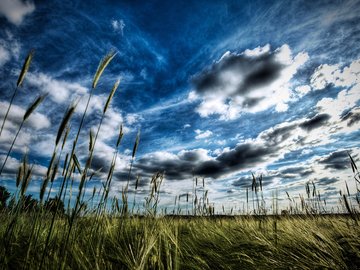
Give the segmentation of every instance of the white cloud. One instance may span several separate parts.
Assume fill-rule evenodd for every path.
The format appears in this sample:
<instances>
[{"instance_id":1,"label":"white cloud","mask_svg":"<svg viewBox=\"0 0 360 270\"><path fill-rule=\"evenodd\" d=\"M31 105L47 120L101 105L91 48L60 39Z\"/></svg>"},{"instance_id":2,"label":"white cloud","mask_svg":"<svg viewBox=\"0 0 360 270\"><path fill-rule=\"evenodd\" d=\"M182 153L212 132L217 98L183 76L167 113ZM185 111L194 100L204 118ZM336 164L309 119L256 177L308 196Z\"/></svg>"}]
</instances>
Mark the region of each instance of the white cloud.
<instances>
[{"instance_id":1,"label":"white cloud","mask_svg":"<svg viewBox=\"0 0 360 270\"><path fill-rule=\"evenodd\" d=\"M8 51L3 47L0 44L0 66L2 66L7 62L10 60L10 55Z\"/></svg>"},{"instance_id":2,"label":"white cloud","mask_svg":"<svg viewBox=\"0 0 360 270\"><path fill-rule=\"evenodd\" d=\"M227 52L214 64L208 69L194 77L195 91L190 92L188 99L191 102L200 99L201 101L196 110L201 117L207 117L213 115L219 115L221 120L232 120L238 118L242 112L247 112L256 113L275 107L276 111L282 112L288 109L287 103L293 100L293 91L291 88L291 80L298 70L309 58L308 54L303 52L298 54L293 57L291 50L287 44L284 45L270 53L270 46L258 47L252 50L247 50L240 54Z\"/></svg>"},{"instance_id":3,"label":"white cloud","mask_svg":"<svg viewBox=\"0 0 360 270\"><path fill-rule=\"evenodd\" d=\"M1 14L7 18L10 22L16 25L20 25L25 17L27 15L31 13L35 10L35 6L33 2L31 1L26 1L24 2L20 0L1 0L0 3L0 14Z\"/></svg>"},{"instance_id":4,"label":"white cloud","mask_svg":"<svg viewBox=\"0 0 360 270\"><path fill-rule=\"evenodd\" d=\"M295 93L299 94L301 96L308 94L311 90L311 87L307 85L302 85L295 88Z\"/></svg>"},{"instance_id":5,"label":"white cloud","mask_svg":"<svg viewBox=\"0 0 360 270\"><path fill-rule=\"evenodd\" d=\"M135 114L127 114L126 116L126 120L127 124L132 125L139 121L140 117L139 115Z\"/></svg>"},{"instance_id":6,"label":"white cloud","mask_svg":"<svg viewBox=\"0 0 360 270\"><path fill-rule=\"evenodd\" d=\"M246 49L244 52L245 55L248 56L253 57L262 55L268 53L270 50L270 46L271 45L267 44L263 47L259 46L251 50L250 49ZM227 52L228 54L231 52Z\"/></svg>"},{"instance_id":7,"label":"white cloud","mask_svg":"<svg viewBox=\"0 0 360 270\"><path fill-rule=\"evenodd\" d=\"M123 31L126 25L125 24L123 20L122 19L120 20L112 20L111 23L112 27L115 32L118 32L122 34L120 35L123 35Z\"/></svg>"},{"instance_id":8,"label":"white cloud","mask_svg":"<svg viewBox=\"0 0 360 270\"><path fill-rule=\"evenodd\" d=\"M333 98L324 98L319 101L316 106L319 111L326 113L332 116L334 120L339 121L343 113L355 107L360 99L360 59L357 59L348 66L345 66L342 70L339 65L322 65L317 68L311 78L311 86L315 89L320 90L331 84L337 87L345 88L338 93L337 97Z\"/></svg>"},{"instance_id":9,"label":"white cloud","mask_svg":"<svg viewBox=\"0 0 360 270\"><path fill-rule=\"evenodd\" d=\"M197 136L195 136L195 139L199 140L200 139L204 139L209 137L213 134L212 132L208 130L204 131L202 131L198 129L196 131L195 129L195 134L196 132Z\"/></svg>"},{"instance_id":10,"label":"white cloud","mask_svg":"<svg viewBox=\"0 0 360 270\"><path fill-rule=\"evenodd\" d=\"M16 175L18 171L18 169L22 161L19 160L10 156L9 156L3 171L2 176L6 176L14 178L14 175ZM47 168L44 166L36 164L29 164L29 166L33 166L32 172L32 176L43 176L46 174ZM2 165L5 160L6 156L4 155L0 155L0 165L1 163Z\"/></svg>"},{"instance_id":11,"label":"white cloud","mask_svg":"<svg viewBox=\"0 0 360 270\"><path fill-rule=\"evenodd\" d=\"M78 83L68 82L61 80L54 79L50 76L43 73L38 73L34 74L32 73L27 74L27 79L30 85L32 85L36 87L44 93L48 93L51 100L58 104L69 103L69 101L80 95L84 95L89 90Z\"/></svg>"},{"instance_id":12,"label":"white cloud","mask_svg":"<svg viewBox=\"0 0 360 270\"><path fill-rule=\"evenodd\" d=\"M23 152L30 147L33 147L32 142L36 142L37 138L33 131L38 131L44 129L49 128L51 124L49 118L45 115L35 111L30 115L25 124L22 130L19 134L13 149L15 150ZM1 149L7 151L9 148L21 123L26 110L19 106L13 104L9 112L8 117L5 123L4 128L0 140ZM8 102L0 102L0 119L4 120L3 119L9 104Z\"/></svg>"},{"instance_id":13,"label":"white cloud","mask_svg":"<svg viewBox=\"0 0 360 270\"><path fill-rule=\"evenodd\" d=\"M50 121L46 115L40 113L35 111L29 117L26 122L26 126L27 126L36 130L38 130L46 128L50 126ZM17 105L13 104L10 111L6 122L4 128L13 128L14 126L18 126L21 122L26 111L25 109ZM0 102L0 115L2 118L4 117L9 104L8 102Z\"/></svg>"},{"instance_id":14,"label":"white cloud","mask_svg":"<svg viewBox=\"0 0 360 270\"><path fill-rule=\"evenodd\" d=\"M102 126L100 130L98 139L102 141L108 141L108 140L118 136L119 132L120 125L123 124L124 120L121 113L116 110L112 108L111 108L109 109L108 109L105 115ZM125 133L129 132L129 128L125 126L123 126L123 132ZM92 128L94 129L92 130L97 130L98 124L97 122Z\"/></svg>"},{"instance_id":15,"label":"white cloud","mask_svg":"<svg viewBox=\"0 0 360 270\"><path fill-rule=\"evenodd\" d=\"M195 91L191 91L188 96L188 101L191 102L195 101L199 98Z\"/></svg>"},{"instance_id":16,"label":"white cloud","mask_svg":"<svg viewBox=\"0 0 360 270\"><path fill-rule=\"evenodd\" d=\"M311 77L311 85L313 89L320 90L324 89L327 86L331 84L337 87L350 87L360 82L360 59L357 59L347 66L341 69L340 64L332 65L325 64L318 66Z\"/></svg>"},{"instance_id":17,"label":"white cloud","mask_svg":"<svg viewBox=\"0 0 360 270\"><path fill-rule=\"evenodd\" d=\"M360 85L356 85L349 90L342 90L342 91L338 93L337 97L333 98L324 98L319 101L316 105L319 111L324 112L332 116L334 119L339 120L341 115L347 110L353 108L360 99Z\"/></svg>"}]
</instances>

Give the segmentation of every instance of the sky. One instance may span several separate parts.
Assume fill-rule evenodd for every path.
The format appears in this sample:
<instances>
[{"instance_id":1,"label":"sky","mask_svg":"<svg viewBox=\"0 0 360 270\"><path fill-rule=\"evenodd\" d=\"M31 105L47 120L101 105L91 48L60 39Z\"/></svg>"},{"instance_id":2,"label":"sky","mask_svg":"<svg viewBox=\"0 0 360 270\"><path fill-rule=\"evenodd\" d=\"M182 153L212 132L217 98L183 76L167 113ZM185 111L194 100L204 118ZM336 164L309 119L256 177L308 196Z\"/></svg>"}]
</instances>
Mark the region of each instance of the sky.
<instances>
[{"instance_id":1,"label":"sky","mask_svg":"<svg viewBox=\"0 0 360 270\"><path fill-rule=\"evenodd\" d=\"M105 116L95 148L92 169L98 171L95 178L87 184L86 191L89 195L94 187L100 188L108 173L113 156L120 125L124 125L124 138L119 149L111 190L111 196L119 196L126 183L136 133L141 130L140 142L132 168L130 192L134 191L135 177L140 176L140 188L136 195L140 200L146 196L151 176L158 171L165 174L160 203L164 207L173 205L175 196L193 193L194 177L204 178L210 199L217 207L243 209L247 188L251 188L252 174L263 177L264 195L270 208L272 197L276 192L283 207L289 207L286 192L294 199L305 193L305 185L311 181L332 208L338 204L340 190L344 191L347 182L352 194L357 193L348 153L358 162L360 158L360 1L354 1L90 1L42 1L0 0L0 116L2 121L14 90L20 70L29 51L34 48L34 56L21 88L16 96L0 139L0 160L2 164L28 105L41 94L47 94L46 99L29 118L20 133L0 178L0 183L14 193L16 174L23 155L28 152L30 163L34 165L34 173L27 192L37 196L53 151L58 128L65 112L71 104L78 103L71 121L71 127L78 127L91 87L92 80L101 59L112 49L117 53L102 75L91 99L76 153L83 167L88 156L89 130L97 130L105 102L116 80L120 78L120 85ZM72 128L60 161L71 149L71 141L75 137L76 129ZM56 194L62 177L58 175L52 195Z\"/></svg>"}]
</instances>

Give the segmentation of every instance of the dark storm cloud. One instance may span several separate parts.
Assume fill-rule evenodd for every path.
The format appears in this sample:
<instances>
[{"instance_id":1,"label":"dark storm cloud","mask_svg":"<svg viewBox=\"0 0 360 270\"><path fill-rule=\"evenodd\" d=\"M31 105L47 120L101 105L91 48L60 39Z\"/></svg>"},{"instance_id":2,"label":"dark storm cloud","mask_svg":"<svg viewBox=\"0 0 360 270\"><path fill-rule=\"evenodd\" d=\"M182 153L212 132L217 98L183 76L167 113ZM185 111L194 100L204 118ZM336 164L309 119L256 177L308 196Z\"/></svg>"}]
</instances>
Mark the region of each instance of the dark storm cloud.
<instances>
[{"instance_id":1,"label":"dark storm cloud","mask_svg":"<svg viewBox=\"0 0 360 270\"><path fill-rule=\"evenodd\" d=\"M237 145L234 149L222 153L214 158L209 158L205 159L197 150L189 151L177 155L177 158L168 158L165 160L160 159L150 156L140 159L134 167L140 175L149 176L156 172L165 172L167 179L179 180L190 179L193 175L207 177L217 178L229 173L244 169L252 168L259 163L262 162L274 152L275 148L264 146L260 146L248 143Z\"/></svg>"},{"instance_id":2,"label":"dark storm cloud","mask_svg":"<svg viewBox=\"0 0 360 270\"><path fill-rule=\"evenodd\" d=\"M192 177L191 173L195 165L198 161L197 159L192 161L184 160L181 159L177 160L168 159L166 160L158 160L151 157L145 157L140 159L134 166L138 174L144 177L151 177L154 173L159 172L165 172L166 179L175 179L173 180L182 179L188 179Z\"/></svg>"},{"instance_id":3,"label":"dark storm cloud","mask_svg":"<svg viewBox=\"0 0 360 270\"><path fill-rule=\"evenodd\" d=\"M245 168L249 166L254 165L264 160L265 156L267 156L273 152L273 148L262 146L258 146L248 143L242 144L237 146L233 149L229 151L225 152L217 157L217 160L224 166L229 167L227 168L241 169Z\"/></svg>"},{"instance_id":4,"label":"dark storm cloud","mask_svg":"<svg viewBox=\"0 0 360 270\"><path fill-rule=\"evenodd\" d=\"M253 107L257 105L263 98L244 98L246 99L242 102L242 106L246 108Z\"/></svg>"},{"instance_id":5,"label":"dark storm cloud","mask_svg":"<svg viewBox=\"0 0 360 270\"><path fill-rule=\"evenodd\" d=\"M232 186L243 188L251 188L253 179L251 174L248 175L250 176L243 176L239 178L232 183ZM262 185L263 187L267 186L273 182L273 179L277 177L277 175L272 175L270 176L262 176ZM258 176L257 179L258 181Z\"/></svg>"},{"instance_id":6,"label":"dark storm cloud","mask_svg":"<svg viewBox=\"0 0 360 270\"><path fill-rule=\"evenodd\" d=\"M108 172L110 168L111 163L110 163L102 157L99 156L95 154L92 159L91 166L91 168L95 171L100 170L101 168L101 172Z\"/></svg>"},{"instance_id":7,"label":"dark storm cloud","mask_svg":"<svg viewBox=\"0 0 360 270\"><path fill-rule=\"evenodd\" d=\"M236 180L232 183L233 186L243 188L247 188L251 187L252 181L252 180L251 176L246 177L246 176L242 177L241 177Z\"/></svg>"},{"instance_id":8,"label":"dark storm cloud","mask_svg":"<svg viewBox=\"0 0 360 270\"><path fill-rule=\"evenodd\" d=\"M326 114L319 114L310 119L305 121L299 125L302 129L309 131L320 127L326 124L329 119L330 119L330 115Z\"/></svg>"},{"instance_id":9,"label":"dark storm cloud","mask_svg":"<svg viewBox=\"0 0 360 270\"><path fill-rule=\"evenodd\" d=\"M340 180L334 177L330 178L331 177L325 177L323 178L322 178L316 181L318 185L324 186L328 185L333 184L339 181Z\"/></svg>"},{"instance_id":10,"label":"dark storm cloud","mask_svg":"<svg viewBox=\"0 0 360 270\"><path fill-rule=\"evenodd\" d=\"M303 167L290 167L292 168L287 168L283 170L281 170L280 174L284 177L290 178L290 176L294 178L299 177L305 177L310 175L314 172L313 171L311 168Z\"/></svg>"},{"instance_id":11,"label":"dark storm cloud","mask_svg":"<svg viewBox=\"0 0 360 270\"><path fill-rule=\"evenodd\" d=\"M279 171L274 174L268 175L263 175L262 181L263 185L264 186L268 185L272 183L274 179L291 179L302 178L307 176L313 173L312 169L311 169L307 167L290 167ZM251 187L252 180L252 176L250 175L248 176L243 176L236 180L232 183L233 186L245 188L247 187Z\"/></svg>"},{"instance_id":12,"label":"dark storm cloud","mask_svg":"<svg viewBox=\"0 0 360 270\"><path fill-rule=\"evenodd\" d=\"M197 175L204 176L212 177L216 178L223 174L227 169L228 168L224 167L222 163L216 160L210 160L198 164L195 171Z\"/></svg>"},{"instance_id":13,"label":"dark storm cloud","mask_svg":"<svg viewBox=\"0 0 360 270\"><path fill-rule=\"evenodd\" d=\"M340 170L348 169L349 167L350 162L349 157L347 151L338 151L332 153L326 157L321 159L319 162L320 163L325 165L325 168L328 168Z\"/></svg>"},{"instance_id":14,"label":"dark storm cloud","mask_svg":"<svg viewBox=\"0 0 360 270\"><path fill-rule=\"evenodd\" d=\"M269 156L273 153L274 149L270 147L263 146L259 146L248 143L244 144L237 145L234 149L225 152L216 157L215 159L199 163L194 169L194 173L201 176L208 177L218 178L225 174L231 173L239 170L251 168L257 164L265 160L265 158Z\"/></svg>"},{"instance_id":15,"label":"dark storm cloud","mask_svg":"<svg viewBox=\"0 0 360 270\"><path fill-rule=\"evenodd\" d=\"M291 125L280 127L278 127L271 130L262 134L261 137L268 145L276 145L284 141L290 137L293 130L294 131L296 129L297 125L295 124L289 124Z\"/></svg>"},{"instance_id":16,"label":"dark storm cloud","mask_svg":"<svg viewBox=\"0 0 360 270\"><path fill-rule=\"evenodd\" d=\"M195 87L196 92L200 94L204 94L223 90L230 86L228 76L236 77L237 82L231 85L231 92L235 95L245 95L255 88L261 87L270 84L279 78L281 72L285 66L278 62L276 58L276 53L272 52L264 52L263 54L256 56L249 56L245 54L227 54L209 68L193 77L192 81ZM249 107L255 106L259 100L255 99L250 99L245 101L245 105Z\"/></svg>"},{"instance_id":17,"label":"dark storm cloud","mask_svg":"<svg viewBox=\"0 0 360 270\"><path fill-rule=\"evenodd\" d=\"M347 114L343 116L341 120L343 121L347 121L347 126L349 126L349 127L356 123L360 121L360 112L348 112Z\"/></svg>"}]
</instances>

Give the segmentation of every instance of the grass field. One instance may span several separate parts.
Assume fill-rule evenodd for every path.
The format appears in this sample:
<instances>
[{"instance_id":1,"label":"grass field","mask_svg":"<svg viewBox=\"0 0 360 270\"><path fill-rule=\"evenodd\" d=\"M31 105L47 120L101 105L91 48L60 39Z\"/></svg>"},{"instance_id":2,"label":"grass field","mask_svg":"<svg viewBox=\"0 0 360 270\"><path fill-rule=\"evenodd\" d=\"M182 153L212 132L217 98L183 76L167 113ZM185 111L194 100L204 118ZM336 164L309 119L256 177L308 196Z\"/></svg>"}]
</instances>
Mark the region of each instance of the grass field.
<instances>
[{"instance_id":1,"label":"grass field","mask_svg":"<svg viewBox=\"0 0 360 270\"><path fill-rule=\"evenodd\" d=\"M199 217L190 219L169 217L165 218L113 218L103 216L95 220L95 217L86 217L80 218L73 229L74 233L65 248L64 243L68 226L65 218L57 218L48 246L46 240L51 218L44 217L34 230L38 233L36 239L30 235L35 213L21 216L9 242L0 246L2 269L38 269L45 251L46 255L42 264L42 269L240 269L357 269L360 265L360 229L349 216L266 217L262 218L244 217L224 218L211 218ZM1 217L1 226L0 237L4 237L9 218L3 213Z\"/></svg>"}]
</instances>

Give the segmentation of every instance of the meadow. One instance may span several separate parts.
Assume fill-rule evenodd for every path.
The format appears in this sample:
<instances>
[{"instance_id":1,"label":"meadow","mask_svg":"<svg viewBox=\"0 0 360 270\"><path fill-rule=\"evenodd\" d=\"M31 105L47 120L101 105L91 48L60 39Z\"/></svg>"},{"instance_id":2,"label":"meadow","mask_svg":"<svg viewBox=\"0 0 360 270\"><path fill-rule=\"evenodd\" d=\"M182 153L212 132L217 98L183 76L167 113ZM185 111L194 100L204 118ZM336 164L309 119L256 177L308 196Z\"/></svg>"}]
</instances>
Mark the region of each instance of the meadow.
<instances>
[{"instance_id":1,"label":"meadow","mask_svg":"<svg viewBox=\"0 0 360 270\"><path fill-rule=\"evenodd\" d=\"M26 152L23 157L14 180L16 192L11 194L2 186L0 190L0 241L0 269L226 269L360 269L359 190L352 194L346 184L347 193L339 194L340 211L336 213L327 213L323 205L327 203L320 196L313 183L307 183L304 189L306 193L296 201L288 195L289 209L280 213L275 195L271 213L263 206L262 177L252 176L252 185L247 191L246 206L251 201L255 207L251 212L245 211L240 215L234 215L232 210L228 213L224 210L222 215L215 211L205 188L205 181L194 177L193 183L195 196L185 195L189 208L184 211L176 201L173 207L160 211L159 204L162 183L166 175L160 172L155 174L149 182L149 192L142 202L133 202L128 185L133 184L137 192L139 177L135 183L130 183L130 175L140 141L140 131L134 139L128 178L119 197L110 197L110 193L118 152L124 133L120 127L110 168L100 190L95 190L85 198L86 185L95 175L92 164L96 143L106 112L119 85L117 80L107 98L96 132L89 132L89 143L87 159L79 161L76 154L91 97L103 72L117 54L111 50L100 62L92 82L87 104L78 127L68 125L77 106L74 102L65 111L54 141L54 149L39 191L39 201L26 193L31 182L33 166L29 164ZM41 95L30 104L13 139L0 170L1 175L23 125L47 96ZM0 137L15 97L25 78L33 57L34 52L30 52L23 65L12 97L2 123ZM355 184L359 183L359 172L355 162L349 154ZM61 182L55 198L50 196L56 178ZM69 142L72 150L65 154L64 147ZM64 202L69 196L73 196L73 204ZM75 191L73 185L76 177L79 182ZM76 136L69 138L70 127ZM136 210L134 205L142 205ZM254 200L249 200L250 194Z\"/></svg>"}]
</instances>

